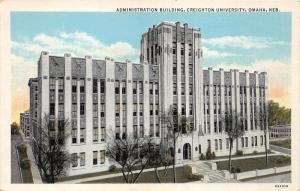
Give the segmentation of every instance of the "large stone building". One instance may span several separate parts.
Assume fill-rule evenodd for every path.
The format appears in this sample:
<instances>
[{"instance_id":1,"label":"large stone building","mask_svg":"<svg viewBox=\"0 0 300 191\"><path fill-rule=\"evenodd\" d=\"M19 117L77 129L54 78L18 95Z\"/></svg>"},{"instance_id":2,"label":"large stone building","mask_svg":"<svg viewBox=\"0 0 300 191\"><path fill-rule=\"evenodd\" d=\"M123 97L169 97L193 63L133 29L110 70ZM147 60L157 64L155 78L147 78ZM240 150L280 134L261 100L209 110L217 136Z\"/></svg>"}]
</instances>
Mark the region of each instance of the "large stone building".
<instances>
[{"instance_id":1,"label":"large stone building","mask_svg":"<svg viewBox=\"0 0 300 191\"><path fill-rule=\"evenodd\" d=\"M20 113L20 128L24 135L24 137L28 139L30 136L30 116L29 112L22 112L24 113Z\"/></svg>"},{"instance_id":2,"label":"large stone building","mask_svg":"<svg viewBox=\"0 0 300 191\"><path fill-rule=\"evenodd\" d=\"M38 83L37 118L37 125L42 120L42 114L49 113L55 120L53 124L58 125L60 120L67 119L71 122L71 135L67 143L67 149L72 155L73 161L68 173L72 175L95 172L108 169L111 164L105 157L106 132L114 130L116 138L122 138L131 133L139 137L149 136L160 140L163 135L158 113L168 110L172 106L182 115L192 118L191 124L194 128L192 133L184 134L179 138L176 150L177 161L188 160L199 160L201 153L205 154L209 144L217 156L228 155L229 145L228 137L222 129L221 116L226 114L230 120L224 125L234 125L234 113L240 113L246 134L234 143L233 151L242 150L246 153L263 151L265 142L262 123L266 125L266 118L256 116L265 112L266 104L267 74L263 73L233 70L226 71L222 69L215 71L210 68L206 70L202 70L202 61L201 36L200 29L191 27L186 24L163 22L151 28L142 35L140 63L118 62L108 57L103 60L92 59L89 55L84 58L75 58L66 53L63 57L49 55L48 52L42 52L38 64L38 78L33 81ZM31 88L37 83L29 83ZM32 104L34 97L31 93Z\"/></svg>"}]
</instances>

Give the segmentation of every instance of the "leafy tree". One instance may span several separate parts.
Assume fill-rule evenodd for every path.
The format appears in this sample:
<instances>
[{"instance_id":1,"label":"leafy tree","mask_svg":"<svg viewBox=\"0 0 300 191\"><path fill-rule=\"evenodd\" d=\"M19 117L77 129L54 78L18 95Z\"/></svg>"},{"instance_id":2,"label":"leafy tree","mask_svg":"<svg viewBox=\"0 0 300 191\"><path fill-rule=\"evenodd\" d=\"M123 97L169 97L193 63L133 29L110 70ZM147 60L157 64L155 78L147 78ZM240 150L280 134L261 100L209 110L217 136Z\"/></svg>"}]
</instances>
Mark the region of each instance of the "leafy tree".
<instances>
[{"instance_id":1,"label":"leafy tree","mask_svg":"<svg viewBox=\"0 0 300 191\"><path fill-rule=\"evenodd\" d=\"M44 180L49 183L54 183L61 176L65 175L66 170L69 166L69 155L65 149L65 143L68 135L65 131L69 128L69 124L68 120L60 120L52 118L49 114L45 114L42 121L41 125L37 126L38 135L32 139L35 141L33 143L35 148L34 151L34 155L36 163L42 173L41 173ZM55 121L57 121L57 125L55 125Z\"/></svg>"},{"instance_id":2,"label":"leafy tree","mask_svg":"<svg viewBox=\"0 0 300 191\"><path fill-rule=\"evenodd\" d=\"M15 122L14 121L11 125L11 134L19 134L19 127L17 123Z\"/></svg>"},{"instance_id":3,"label":"leafy tree","mask_svg":"<svg viewBox=\"0 0 300 191\"><path fill-rule=\"evenodd\" d=\"M272 100L271 99L268 103L268 124L269 126L280 125L290 124L291 122L291 109L289 108L282 107L278 104L280 103L275 102Z\"/></svg>"}]
</instances>

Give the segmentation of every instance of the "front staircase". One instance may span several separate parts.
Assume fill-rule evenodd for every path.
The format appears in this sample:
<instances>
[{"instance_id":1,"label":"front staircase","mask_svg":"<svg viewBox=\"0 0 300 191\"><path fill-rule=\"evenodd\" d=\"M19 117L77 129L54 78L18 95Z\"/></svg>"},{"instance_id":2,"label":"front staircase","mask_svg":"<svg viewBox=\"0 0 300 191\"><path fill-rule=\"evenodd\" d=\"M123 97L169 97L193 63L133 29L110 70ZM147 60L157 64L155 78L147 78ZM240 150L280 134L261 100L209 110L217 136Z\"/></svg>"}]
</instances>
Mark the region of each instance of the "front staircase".
<instances>
[{"instance_id":1,"label":"front staircase","mask_svg":"<svg viewBox=\"0 0 300 191\"><path fill-rule=\"evenodd\" d=\"M226 179L222 171L218 170L212 170L209 165L202 161L196 161L198 162L193 162L189 164L193 168L194 168L196 172L195 174L207 175L209 178L210 179L203 182L205 183L235 183L239 182L239 181L232 179Z\"/></svg>"}]
</instances>

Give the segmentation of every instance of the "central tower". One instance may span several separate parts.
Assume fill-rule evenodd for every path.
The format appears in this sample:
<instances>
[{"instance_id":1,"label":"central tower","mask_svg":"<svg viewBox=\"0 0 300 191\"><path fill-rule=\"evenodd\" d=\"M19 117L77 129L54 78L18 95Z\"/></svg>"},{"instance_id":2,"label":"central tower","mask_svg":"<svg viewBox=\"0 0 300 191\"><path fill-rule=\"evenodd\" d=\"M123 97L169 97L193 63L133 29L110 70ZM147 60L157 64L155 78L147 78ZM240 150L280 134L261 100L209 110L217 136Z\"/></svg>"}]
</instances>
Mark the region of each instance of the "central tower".
<instances>
[{"instance_id":1,"label":"central tower","mask_svg":"<svg viewBox=\"0 0 300 191\"><path fill-rule=\"evenodd\" d=\"M181 115L192 118L192 125L194 128L194 133L190 136L183 136L179 142L178 148L182 148L182 145L186 143L190 144L191 149L191 153L188 158L193 158L199 156L193 154L193 148L197 147L199 135L202 131L201 126L203 120L202 97L203 78L202 75L202 61L201 36L200 29L198 28L189 27L187 23L181 26L179 22L174 23L168 22L163 22L156 26L155 25L142 35L141 44L141 63L148 62L149 64L158 65L159 69L159 103L161 111L166 111L172 106L177 109L177 110Z\"/></svg>"}]
</instances>

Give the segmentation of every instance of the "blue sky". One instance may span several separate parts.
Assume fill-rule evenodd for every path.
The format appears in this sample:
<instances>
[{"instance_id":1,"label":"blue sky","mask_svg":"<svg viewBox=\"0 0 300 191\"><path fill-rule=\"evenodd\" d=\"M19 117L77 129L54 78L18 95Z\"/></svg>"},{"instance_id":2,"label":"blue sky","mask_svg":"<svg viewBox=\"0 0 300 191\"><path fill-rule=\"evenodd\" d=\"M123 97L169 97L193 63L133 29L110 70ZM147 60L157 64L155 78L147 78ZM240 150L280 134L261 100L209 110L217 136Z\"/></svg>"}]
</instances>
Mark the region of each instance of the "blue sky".
<instances>
[{"instance_id":1,"label":"blue sky","mask_svg":"<svg viewBox=\"0 0 300 191\"><path fill-rule=\"evenodd\" d=\"M11 21L12 59L12 66L18 66L22 65L26 67L12 67L13 76L12 85L16 90L15 95L26 94L27 83L28 77L34 77L37 71L36 62L38 60L40 51L46 50L53 54L62 55L67 52L75 56L83 57L87 55L102 59L106 56L110 56L123 62L127 58L135 62L139 60L140 42L141 34L147 31L149 27L162 21L178 21L201 29L203 39L202 44L204 52L204 68L209 67L228 69L232 68L268 71L271 86L276 93L271 93L271 98L289 106L290 102L287 98L289 91L289 79L291 44L291 13L122 13L100 12L11 12ZM278 94L278 88L286 87L285 93ZM279 75L285 78L284 82L278 80ZM27 107L27 102L18 103Z\"/></svg>"}]
</instances>

